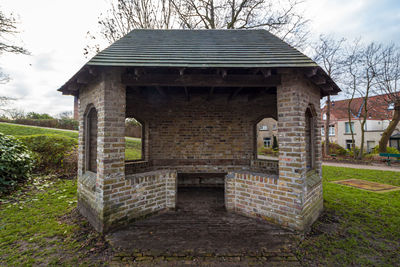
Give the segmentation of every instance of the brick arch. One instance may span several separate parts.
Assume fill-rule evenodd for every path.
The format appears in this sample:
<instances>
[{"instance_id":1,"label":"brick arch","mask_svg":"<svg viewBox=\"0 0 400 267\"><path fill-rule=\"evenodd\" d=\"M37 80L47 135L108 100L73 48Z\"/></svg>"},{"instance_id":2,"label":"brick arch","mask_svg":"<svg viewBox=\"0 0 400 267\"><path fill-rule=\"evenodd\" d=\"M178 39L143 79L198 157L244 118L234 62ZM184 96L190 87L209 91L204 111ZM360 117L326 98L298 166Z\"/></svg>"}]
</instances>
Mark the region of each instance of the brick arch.
<instances>
[{"instance_id":1,"label":"brick arch","mask_svg":"<svg viewBox=\"0 0 400 267\"><path fill-rule=\"evenodd\" d=\"M88 104L85 110L84 117L84 136L85 162L84 160L85 171L89 171L97 174L97 148L98 126L98 114L97 110L93 104Z\"/></svg>"},{"instance_id":2,"label":"brick arch","mask_svg":"<svg viewBox=\"0 0 400 267\"><path fill-rule=\"evenodd\" d=\"M316 168L316 141L317 118L317 114L315 108L313 104L309 104L306 109L304 114L305 120L305 141L306 147L305 145L306 155L306 167L307 171L312 170Z\"/></svg>"}]
</instances>

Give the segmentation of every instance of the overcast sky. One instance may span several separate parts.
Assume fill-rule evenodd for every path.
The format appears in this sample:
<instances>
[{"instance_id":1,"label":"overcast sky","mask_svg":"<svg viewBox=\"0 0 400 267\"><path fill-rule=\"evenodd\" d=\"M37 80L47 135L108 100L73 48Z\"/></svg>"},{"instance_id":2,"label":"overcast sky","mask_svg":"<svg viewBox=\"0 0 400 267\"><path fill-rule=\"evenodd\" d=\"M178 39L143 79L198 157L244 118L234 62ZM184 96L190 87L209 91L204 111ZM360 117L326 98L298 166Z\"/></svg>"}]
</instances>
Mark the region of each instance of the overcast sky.
<instances>
[{"instance_id":1,"label":"overcast sky","mask_svg":"<svg viewBox=\"0 0 400 267\"><path fill-rule=\"evenodd\" d=\"M83 55L83 49L86 44L86 34L88 30L95 31L97 27L98 16L107 9L108 0L0 0L0 9L7 14L11 12L18 14L19 22L18 27L20 31L18 37L24 46L31 52L31 56L11 55L0 55L0 66L12 79L8 84L0 84L0 95L4 95L19 98L15 106L26 111L45 112L54 115L63 111L72 111L73 103L73 96L63 96L56 90L75 74L87 60ZM366 41L374 41L386 43L393 42L399 44L400 38L400 0L308 0L305 6L306 16L312 20L312 30L317 34L332 34L350 39L361 37Z\"/></svg>"}]
</instances>

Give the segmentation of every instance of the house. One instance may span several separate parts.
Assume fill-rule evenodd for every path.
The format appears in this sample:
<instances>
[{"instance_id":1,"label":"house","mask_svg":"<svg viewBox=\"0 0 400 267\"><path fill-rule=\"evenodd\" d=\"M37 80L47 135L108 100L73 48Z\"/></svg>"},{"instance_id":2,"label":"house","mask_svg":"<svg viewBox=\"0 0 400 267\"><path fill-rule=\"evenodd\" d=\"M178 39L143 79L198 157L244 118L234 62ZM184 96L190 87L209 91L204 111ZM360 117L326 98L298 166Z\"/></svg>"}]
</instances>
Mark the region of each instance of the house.
<instances>
[{"instance_id":1,"label":"house","mask_svg":"<svg viewBox=\"0 0 400 267\"><path fill-rule=\"evenodd\" d=\"M225 206L227 211L261 219L301 231L306 231L323 210L320 100L323 96L336 94L341 90L316 63L266 30L134 30L95 56L59 89L61 93L78 97L79 114L78 209L98 231L103 232L164 210L175 210L178 193L179 180L195 175L221 179L225 194ZM257 158L257 136L256 125L264 118L272 118L278 121L277 128L279 147L279 158L275 160L262 160ZM142 159L137 161L125 161L125 118L136 118L143 127Z\"/></svg>"},{"instance_id":2,"label":"house","mask_svg":"<svg viewBox=\"0 0 400 267\"><path fill-rule=\"evenodd\" d=\"M351 149L352 143L351 128L354 133L354 140L357 147L360 147L361 143L361 123L364 106L364 102L363 98L354 98L351 102L351 104L349 99L334 101L331 102L331 110L329 132L329 138L330 142L336 143L347 149ZM389 98L388 95L376 95L369 98L367 103L368 117L365 126L365 139L364 146L367 152L371 152L372 149L379 144L382 134L389 124L392 118L394 110ZM388 145L399 149L400 123L394 132ZM326 116L326 105L322 110L322 119L325 126ZM348 111L350 102L350 106L351 122L349 122L349 116ZM322 127L322 136L325 136L325 129Z\"/></svg>"},{"instance_id":3,"label":"house","mask_svg":"<svg viewBox=\"0 0 400 267\"><path fill-rule=\"evenodd\" d=\"M277 122L275 119L271 118L263 118L257 125L257 133L258 131L257 140L257 147L259 148L266 147L270 148L273 146L273 142L274 136L277 137L278 135L278 129Z\"/></svg>"}]
</instances>

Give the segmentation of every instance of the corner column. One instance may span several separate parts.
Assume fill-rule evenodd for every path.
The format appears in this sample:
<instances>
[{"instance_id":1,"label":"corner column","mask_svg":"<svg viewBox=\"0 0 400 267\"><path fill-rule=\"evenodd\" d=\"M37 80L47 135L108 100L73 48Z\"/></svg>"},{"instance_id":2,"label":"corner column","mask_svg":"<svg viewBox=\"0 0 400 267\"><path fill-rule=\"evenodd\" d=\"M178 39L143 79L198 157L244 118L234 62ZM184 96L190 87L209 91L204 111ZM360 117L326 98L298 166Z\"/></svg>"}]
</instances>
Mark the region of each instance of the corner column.
<instances>
[{"instance_id":1,"label":"corner column","mask_svg":"<svg viewBox=\"0 0 400 267\"><path fill-rule=\"evenodd\" d=\"M121 198L125 195L120 189L125 186L125 122L126 100L126 88L121 82L121 75L119 69L110 68L103 72L104 90L104 100L99 111L99 123L98 127L99 133L98 154L98 177L96 185L103 190L103 208L102 229L99 231L106 231L119 221L123 215L124 204Z\"/></svg>"},{"instance_id":2,"label":"corner column","mask_svg":"<svg viewBox=\"0 0 400 267\"><path fill-rule=\"evenodd\" d=\"M320 118L320 91L312 84L300 73L290 71L282 74L282 84L278 87L277 94L278 116L279 156L279 167L278 190L282 191L282 195L278 201L280 213L278 219L281 224L294 229L302 231L307 230L323 209L322 200L321 153ZM311 171L307 169L306 134L306 119L305 115L306 109L311 105L314 107L316 112L315 119L317 122L314 129L314 136L316 140L314 169Z\"/></svg>"},{"instance_id":3,"label":"corner column","mask_svg":"<svg viewBox=\"0 0 400 267\"><path fill-rule=\"evenodd\" d=\"M89 221L97 231L103 232L108 230L120 214L121 201L120 200L122 193L118 190L125 185L125 117L126 97L125 86L121 84L120 79L121 75L117 68L109 68L102 71L97 79L84 88L80 89L79 96L79 119L80 123L79 134L78 187L78 209ZM89 131L85 127L86 114L89 107L95 108L97 115L97 127L90 130L96 132L97 137L96 142L97 146L96 167L89 170L85 164L87 153L85 153L88 148L85 147L85 131Z\"/></svg>"}]
</instances>

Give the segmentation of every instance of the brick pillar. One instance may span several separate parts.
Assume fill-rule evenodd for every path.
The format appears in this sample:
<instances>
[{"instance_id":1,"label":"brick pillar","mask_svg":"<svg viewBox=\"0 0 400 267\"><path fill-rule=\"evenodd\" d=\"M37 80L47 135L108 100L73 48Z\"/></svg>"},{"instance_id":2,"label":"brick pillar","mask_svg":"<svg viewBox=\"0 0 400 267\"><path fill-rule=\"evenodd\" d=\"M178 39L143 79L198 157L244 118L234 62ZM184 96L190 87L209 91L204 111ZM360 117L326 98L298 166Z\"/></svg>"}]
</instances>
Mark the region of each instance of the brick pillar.
<instances>
[{"instance_id":1,"label":"brick pillar","mask_svg":"<svg viewBox=\"0 0 400 267\"><path fill-rule=\"evenodd\" d=\"M305 122L305 112L310 103L314 106L317 113L316 118L318 122L320 117L320 91L299 73L293 72L288 73L282 73L282 82L277 91L279 150L279 170L278 189L285 192L280 200L280 204L282 211L279 220L282 224L294 229L301 230L306 230L310 225L318 216L322 209L321 162L319 124L316 122L315 137L317 139L316 152L316 167L314 172L307 172L306 167ZM310 185L308 181L310 173L314 174L314 182Z\"/></svg>"},{"instance_id":2,"label":"brick pillar","mask_svg":"<svg viewBox=\"0 0 400 267\"><path fill-rule=\"evenodd\" d=\"M79 116L80 123L79 140L78 186L78 207L80 211L98 231L102 232L107 230L113 222L112 214L118 213L120 192L119 194L117 189L125 184L125 118L126 96L125 87L120 82L120 73L115 69L110 68L102 72L98 80L89 85L85 88L80 90L79 99L80 97ZM95 173L85 170L85 140L84 142L85 135L84 131L85 111L88 106L94 106L97 111L98 120L97 135L97 172Z\"/></svg>"},{"instance_id":3,"label":"brick pillar","mask_svg":"<svg viewBox=\"0 0 400 267\"><path fill-rule=\"evenodd\" d=\"M119 188L125 185L125 120L126 98L126 87L120 81L121 74L115 70L111 69L103 73L104 87L104 100L99 110L99 120L98 169L97 186L103 190L103 230L106 231L114 222L113 214L118 214L119 208L123 205L119 200L122 193L119 192Z\"/></svg>"}]
</instances>

